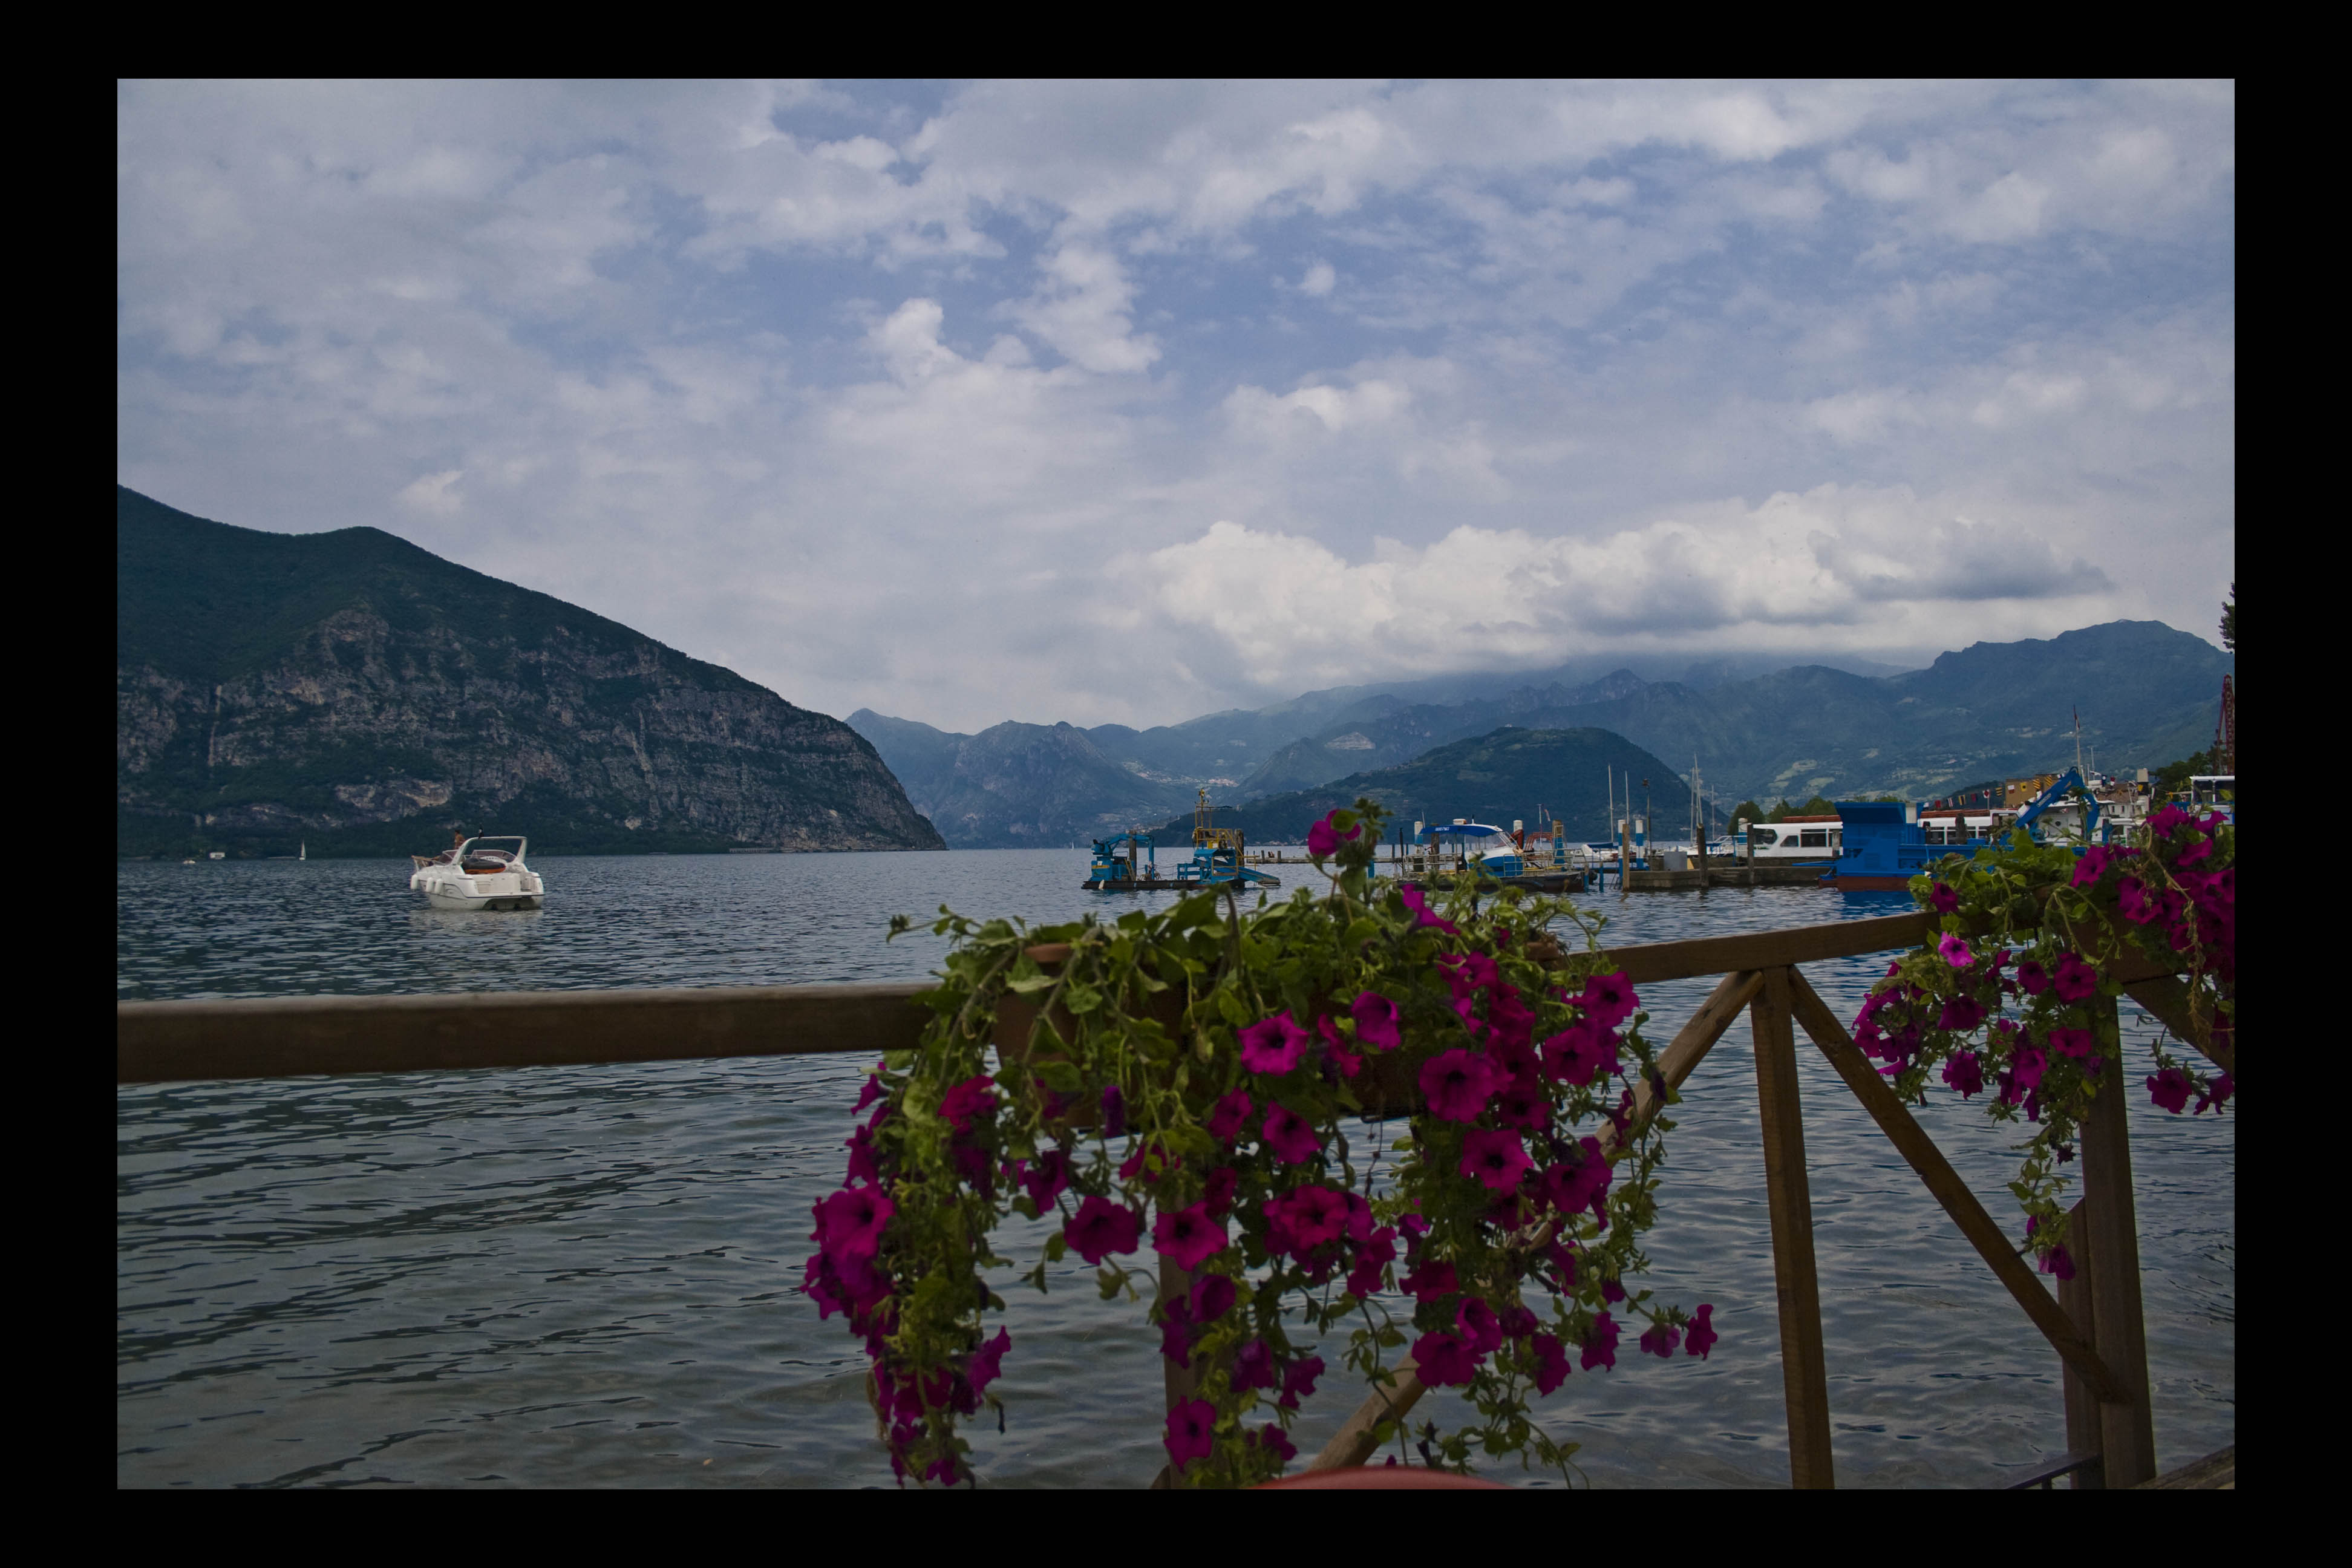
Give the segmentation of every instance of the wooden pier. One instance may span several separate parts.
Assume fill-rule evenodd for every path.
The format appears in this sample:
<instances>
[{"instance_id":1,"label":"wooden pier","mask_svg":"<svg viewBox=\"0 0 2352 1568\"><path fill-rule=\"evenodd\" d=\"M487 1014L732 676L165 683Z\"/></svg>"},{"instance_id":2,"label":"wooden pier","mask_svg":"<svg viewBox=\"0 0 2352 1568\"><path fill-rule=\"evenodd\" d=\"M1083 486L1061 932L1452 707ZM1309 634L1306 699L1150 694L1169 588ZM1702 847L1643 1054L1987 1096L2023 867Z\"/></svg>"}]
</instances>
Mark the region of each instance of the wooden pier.
<instances>
[{"instance_id":1,"label":"wooden pier","mask_svg":"<svg viewBox=\"0 0 2352 1568\"><path fill-rule=\"evenodd\" d=\"M1664 1082L1679 1087L1746 1012L1760 1108L1792 1484L1803 1489L1832 1486L1832 1425L1815 1258L1795 1041L1800 1031L1813 1044L2061 1361L2069 1452L2042 1469L2078 1489L2137 1487L2157 1479L2122 1059L2114 1056L2080 1144L2083 1198L2073 1235L2081 1268L2054 1298L1801 973L1801 964L1916 946L1939 929L1933 915L1912 914L1620 948L1606 955L1636 985L1717 974L1715 990L1677 1031L1658 1059ZM413 1072L842 1053L865 1056L919 1047L929 1013L912 1001L924 984L118 1003L117 1084L329 1074ZM1308 1470L1363 1465L1384 1423L1401 1420L1423 1393L1408 1357L1390 1387L1375 1387ZM2233 1071L2234 1048L2215 1047L2189 1014L2182 981L2158 966L2127 956L2111 970L2128 994L2183 1041ZM2184 1474L2165 1486L2234 1484L2233 1449ZM1660 1109L1647 1084L1634 1091L1636 1119ZM1685 1104L1681 1119L1706 1113L1704 1105Z\"/></svg>"}]
</instances>

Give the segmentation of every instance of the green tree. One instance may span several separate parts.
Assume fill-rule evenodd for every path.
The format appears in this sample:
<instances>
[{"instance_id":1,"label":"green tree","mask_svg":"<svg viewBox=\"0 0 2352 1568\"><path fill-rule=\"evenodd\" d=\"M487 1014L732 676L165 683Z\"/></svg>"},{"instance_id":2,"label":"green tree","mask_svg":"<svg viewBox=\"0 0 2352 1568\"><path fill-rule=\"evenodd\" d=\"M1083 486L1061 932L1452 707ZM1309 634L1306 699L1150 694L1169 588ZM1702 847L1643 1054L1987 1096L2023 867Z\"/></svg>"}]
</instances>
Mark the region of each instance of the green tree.
<instances>
[{"instance_id":1,"label":"green tree","mask_svg":"<svg viewBox=\"0 0 2352 1568\"><path fill-rule=\"evenodd\" d=\"M1769 823L1780 823L1791 814L1794 809L1783 796L1763 820Z\"/></svg>"},{"instance_id":2,"label":"green tree","mask_svg":"<svg viewBox=\"0 0 2352 1568\"><path fill-rule=\"evenodd\" d=\"M2228 598L2223 605L2221 630L2225 647L2233 652L2235 648L2234 620L2235 602L2235 584L2231 582Z\"/></svg>"},{"instance_id":3,"label":"green tree","mask_svg":"<svg viewBox=\"0 0 2352 1568\"><path fill-rule=\"evenodd\" d=\"M1760 823L1768 820L1765 810L1751 799L1741 803L1729 812L1729 820L1735 824L1743 819L1752 823Z\"/></svg>"},{"instance_id":4,"label":"green tree","mask_svg":"<svg viewBox=\"0 0 2352 1568\"><path fill-rule=\"evenodd\" d=\"M1833 816L1836 812L1835 804L1816 794L1807 801L1800 810L1799 815L1812 816Z\"/></svg>"},{"instance_id":5,"label":"green tree","mask_svg":"<svg viewBox=\"0 0 2352 1568\"><path fill-rule=\"evenodd\" d=\"M2209 773L2213 773L2216 758L2213 751L2210 749L2166 765L2155 773L2153 783L2158 795L2186 788L2190 776Z\"/></svg>"}]
</instances>

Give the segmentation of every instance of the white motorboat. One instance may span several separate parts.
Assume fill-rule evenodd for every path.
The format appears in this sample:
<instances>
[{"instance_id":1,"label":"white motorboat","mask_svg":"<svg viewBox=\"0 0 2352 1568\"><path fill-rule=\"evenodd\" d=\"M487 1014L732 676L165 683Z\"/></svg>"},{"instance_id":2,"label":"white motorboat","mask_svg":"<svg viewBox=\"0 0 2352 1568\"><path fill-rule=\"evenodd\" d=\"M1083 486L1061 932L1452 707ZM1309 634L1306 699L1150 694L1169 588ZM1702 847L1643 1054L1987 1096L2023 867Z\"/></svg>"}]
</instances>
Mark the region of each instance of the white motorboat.
<instances>
[{"instance_id":1,"label":"white motorboat","mask_svg":"<svg viewBox=\"0 0 2352 1568\"><path fill-rule=\"evenodd\" d=\"M535 910L543 907L544 883L526 864L527 838L514 836L489 836L464 839L442 857L411 857L416 865L409 887L425 895L435 908L452 910ZM512 844L512 851L495 847Z\"/></svg>"}]
</instances>

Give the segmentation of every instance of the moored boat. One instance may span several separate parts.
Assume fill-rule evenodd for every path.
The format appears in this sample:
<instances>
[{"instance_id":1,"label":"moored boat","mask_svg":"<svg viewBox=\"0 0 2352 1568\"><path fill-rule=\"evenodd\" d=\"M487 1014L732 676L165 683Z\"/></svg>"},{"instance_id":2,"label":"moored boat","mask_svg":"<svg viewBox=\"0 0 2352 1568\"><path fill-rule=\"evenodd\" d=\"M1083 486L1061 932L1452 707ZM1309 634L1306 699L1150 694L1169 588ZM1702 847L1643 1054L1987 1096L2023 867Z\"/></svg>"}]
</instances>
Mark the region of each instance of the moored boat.
<instances>
[{"instance_id":1,"label":"moored boat","mask_svg":"<svg viewBox=\"0 0 2352 1568\"><path fill-rule=\"evenodd\" d=\"M484 836L462 839L443 857L411 857L417 863L409 885L412 890L423 893L435 908L453 910L536 910L543 907L544 881L526 864L528 839L519 836ZM511 850L493 847L512 844Z\"/></svg>"}]
</instances>

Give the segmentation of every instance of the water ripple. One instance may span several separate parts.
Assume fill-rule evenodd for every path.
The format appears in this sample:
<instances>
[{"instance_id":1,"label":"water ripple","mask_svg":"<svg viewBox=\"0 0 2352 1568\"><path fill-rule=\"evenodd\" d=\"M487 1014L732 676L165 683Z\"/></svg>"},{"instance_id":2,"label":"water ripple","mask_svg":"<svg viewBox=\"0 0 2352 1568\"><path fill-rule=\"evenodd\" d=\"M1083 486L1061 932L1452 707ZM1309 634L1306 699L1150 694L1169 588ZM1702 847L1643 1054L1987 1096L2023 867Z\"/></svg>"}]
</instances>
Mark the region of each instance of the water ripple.
<instances>
[{"instance_id":1,"label":"water ripple","mask_svg":"<svg viewBox=\"0 0 2352 1568\"><path fill-rule=\"evenodd\" d=\"M135 1486L885 1486L855 1342L793 1292L814 1201L838 1182L859 1063L785 1059L145 1087L118 1090L118 1484ZM413 909L399 868L379 861L124 866L118 875L118 994L122 998L874 981L920 977L942 951L928 934L881 942L889 913L1027 911L1039 920L1166 900L1082 894L1083 855L1034 853L551 859L551 907L538 915L456 916ZM2063 1447L2058 1363L1816 1053L1800 1054L1839 1480L1850 1486L1981 1486ZM1735 1028L1685 1087L1648 1282L1666 1300L1713 1300L1721 1341L1707 1363L1627 1355L1613 1373L1577 1373L1540 1411L1596 1485L1783 1486L1788 1473L1760 1140L1744 1028ZM2159 1458L2180 1462L2234 1439L2234 1121L2170 1119L2137 1099L2132 1119ZM1009 1287L1008 1430L973 1432L976 1468L992 1484L1142 1485L1160 1466L1157 1335L1073 1263L1046 1298ZM1615 941L1654 941L1892 913L1903 900L1777 889L1609 900ZM2009 1132L1940 1094L1920 1118L1996 1217L2008 1215ZM1849 1016L1877 966L1858 961L1808 966L1815 987ZM1311 1453L1346 1415L1347 1390L1328 1379L1296 1436ZM1702 980L1645 990L1661 1039L1708 989ZM1000 1246L1024 1269L1043 1244L1042 1226L1015 1224Z\"/></svg>"}]
</instances>

